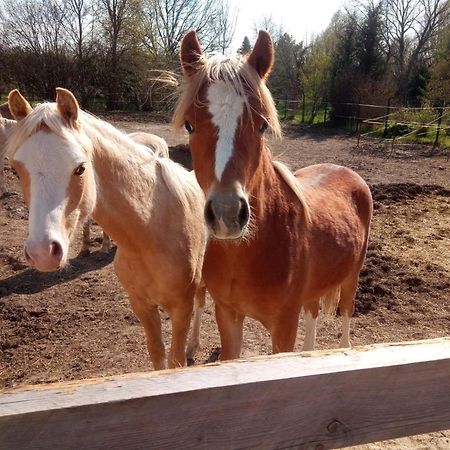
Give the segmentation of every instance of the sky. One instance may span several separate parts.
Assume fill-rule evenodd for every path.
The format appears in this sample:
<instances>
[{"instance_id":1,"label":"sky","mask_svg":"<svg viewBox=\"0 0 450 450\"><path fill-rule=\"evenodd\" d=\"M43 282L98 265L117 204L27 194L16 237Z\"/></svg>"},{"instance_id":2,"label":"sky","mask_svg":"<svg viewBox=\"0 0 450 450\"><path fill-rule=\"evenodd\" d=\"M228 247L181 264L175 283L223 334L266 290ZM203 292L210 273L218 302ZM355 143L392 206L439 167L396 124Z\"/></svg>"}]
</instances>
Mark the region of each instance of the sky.
<instances>
[{"instance_id":1,"label":"sky","mask_svg":"<svg viewBox=\"0 0 450 450\"><path fill-rule=\"evenodd\" d=\"M275 23L281 23L285 31L292 35L298 41L305 41L313 35L317 35L326 28L335 12L344 4L344 0L229 0L231 8L236 8L238 12L236 30L234 39L231 50L235 51L239 48L245 36L248 36L253 45L254 33L253 31L255 23L259 23L264 16L271 16Z\"/></svg>"}]
</instances>

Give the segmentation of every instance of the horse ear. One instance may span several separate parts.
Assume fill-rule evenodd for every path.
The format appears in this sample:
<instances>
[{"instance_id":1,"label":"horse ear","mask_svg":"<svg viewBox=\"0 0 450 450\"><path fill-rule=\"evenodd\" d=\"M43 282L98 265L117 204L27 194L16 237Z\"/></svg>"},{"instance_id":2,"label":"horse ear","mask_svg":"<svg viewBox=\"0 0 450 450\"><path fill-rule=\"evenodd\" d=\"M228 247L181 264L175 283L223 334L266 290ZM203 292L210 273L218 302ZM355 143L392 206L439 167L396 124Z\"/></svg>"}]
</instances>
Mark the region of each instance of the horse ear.
<instances>
[{"instance_id":1,"label":"horse ear","mask_svg":"<svg viewBox=\"0 0 450 450\"><path fill-rule=\"evenodd\" d=\"M32 112L32 108L25 98L21 95L18 89L15 89L10 92L8 96L8 106L11 113L15 120L19 121L26 117L26 116Z\"/></svg>"},{"instance_id":2,"label":"horse ear","mask_svg":"<svg viewBox=\"0 0 450 450\"><path fill-rule=\"evenodd\" d=\"M15 120L11 120L4 118L0 116L0 148L4 147L8 136L11 130L15 127L17 123Z\"/></svg>"},{"instance_id":3,"label":"horse ear","mask_svg":"<svg viewBox=\"0 0 450 450\"><path fill-rule=\"evenodd\" d=\"M269 74L273 64L274 60L274 50L272 40L270 34L264 30L260 30L258 36L257 40L251 53L248 58L248 63L254 68L261 78L265 79Z\"/></svg>"},{"instance_id":4,"label":"horse ear","mask_svg":"<svg viewBox=\"0 0 450 450\"><path fill-rule=\"evenodd\" d=\"M79 110L79 105L74 95L69 90L62 88L56 88L56 101L57 107L59 112L66 121L68 125L72 127L76 125L76 122L78 118Z\"/></svg>"},{"instance_id":5,"label":"horse ear","mask_svg":"<svg viewBox=\"0 0 450 450\"><path fill-rule=\"evenodd\" d=\"M195 31L191 30L186 34L182 40L181 44L180 53L180 59L184 74L190 76L194 74L197 70L199 62L203 53Z\"/></svg>"}]
</instances>

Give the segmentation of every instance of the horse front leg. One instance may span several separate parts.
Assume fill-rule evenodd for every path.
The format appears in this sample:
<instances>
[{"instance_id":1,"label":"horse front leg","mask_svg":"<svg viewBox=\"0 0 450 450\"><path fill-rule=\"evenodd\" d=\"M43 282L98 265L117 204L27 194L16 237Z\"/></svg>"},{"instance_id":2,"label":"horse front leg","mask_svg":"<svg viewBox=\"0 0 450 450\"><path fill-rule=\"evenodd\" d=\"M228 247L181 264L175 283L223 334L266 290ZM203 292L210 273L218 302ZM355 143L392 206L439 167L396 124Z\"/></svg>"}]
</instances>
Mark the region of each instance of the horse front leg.
<instances>
[{"instance_id":1,"label":"horse front leg","mask_svg":"<svg viewBox=\"0 0 450 450\"><path fill-rule=\"evenodd\" d=\"M164 343L162 337L160 314L157 305L149 304L145 298L134 295L130 295L130 303L133 310L144 328L147 344L148 351L155 370L161 370L166 368L165 351Z\"/></svg>"},{"instance_id":2,"label":"horse front leg","mask_svg":"<svg viewBox=\"0 0 450 450\"><path fill-rule=\"evenodd\" d=\"M303 347L302 351L313 351L315 347L316 335L316 330L317 320L319 312L319 302L315 302L305 307L305 335Z\"/></svg>"},{"instance_id":3,"label":"horse front leg","mask_svg":"<svg viewBox=\"0 0 450 450\"><path fill-rule=\"evenodd\" d=\"M299 312L294 311L290 311L289 314L284 314L276 320L276 321L270 328L272 343L272 353L288 352L292 352L294 348L298 326L299 316Z\"/></svg>"},{"instance_id":4,"label":"horse front leg","mask_svg":"<svg viewBox=\"0 0 450 450\"><path fill-rule=\"evenodd\" d=\"M188 302L186 298L182 298L176 305L176 306L168 310L169 315L171 319L172 330L171 345L168 358L168 368L174 368L182 367L186 366L186 346L193 306L193 301L192 297Z\"/></svg>"},{"instance_id":5,"label":"horse front leg","mask_svg":"<svg viewBox=\"0 0 450 450\"><path fill-rule=\"evenodd\" d=\"M220 335L221 343L221 361L235 359L240 358L241 346L242 348L243 326L244 316L233 310L225 306L216 303L215 306L216 319Z\"/></svg>"}]
</instances>

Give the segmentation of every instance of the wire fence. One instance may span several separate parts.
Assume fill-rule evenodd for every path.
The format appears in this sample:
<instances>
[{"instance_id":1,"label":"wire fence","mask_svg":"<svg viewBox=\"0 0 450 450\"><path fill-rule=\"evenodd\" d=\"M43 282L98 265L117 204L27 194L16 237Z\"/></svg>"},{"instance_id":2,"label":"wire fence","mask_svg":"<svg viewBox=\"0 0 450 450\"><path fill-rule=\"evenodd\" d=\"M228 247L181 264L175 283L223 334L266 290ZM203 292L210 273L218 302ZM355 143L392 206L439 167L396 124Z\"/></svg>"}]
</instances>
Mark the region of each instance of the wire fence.
<instances>
[{"instance_id":1,"label":"wire fence","mask_svg":"<svg viewBox=\"0 0 450 450\"><path fill-rule=\"evenodd\" d=\"M358 135L358 146L362 140L372 140L388 143L392 146L399 144L426 144L431 146L431 152L438 147L450 150L450 106L443 105L435 106L408 107L397 105L391 105L391 100L387 101L385 105L345 102L339 103L324 101L309 101L303 97L298 100L292 100L280 98L275 99L280 119L299 124L330 125L339 127Z\"/></svg>"},{"instance_id":2,"label":"wire fence","mask_svg":"<svg viewBox=\"0 0 450 450\"><path fill-rule=\"evenodd\" d=\"M326 100L311 100L305 95L297 99L275 98L275 103L277 107L280 119L296 124L325 125L337 127L345 130L358 136L358 145L365 140L384 142L392 146L402 144L426 144L431 146L432 152L437 146L450 151L450 106L443 105L435 106L408 107L397 105L392 105L390 99L383 105L378 104L346 102L338 103ZM175 103L175 98L167 95L163 98L154 98L150 95L146 96L134 96L130 93L117 93L106 96L95 96L90 99L89 111L96 113L118 111L131 113L150 112L170 116ZM114 98L114 106L112 110L108 100ZM33 104L43 100L34 99Z\"/></svg>"}]
</instances>

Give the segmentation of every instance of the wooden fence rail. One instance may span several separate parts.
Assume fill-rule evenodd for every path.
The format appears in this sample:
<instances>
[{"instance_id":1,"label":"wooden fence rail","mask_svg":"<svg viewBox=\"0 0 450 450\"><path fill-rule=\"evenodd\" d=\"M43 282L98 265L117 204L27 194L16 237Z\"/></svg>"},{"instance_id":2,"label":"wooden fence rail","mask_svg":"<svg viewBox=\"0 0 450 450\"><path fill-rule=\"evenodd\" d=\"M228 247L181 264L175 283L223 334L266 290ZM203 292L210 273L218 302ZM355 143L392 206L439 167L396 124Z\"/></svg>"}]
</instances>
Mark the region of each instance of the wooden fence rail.
<instances>
[{"instance_id":1,"label":"wooden fence rail","mask_svg":"<svg viewBox=\"0 0 450 450\"><path fill-rule=\"evenodd\" d=\"M363 347L347 350L280 355L184 369L21 388L0 393L0 449L179 449L307 448L320 449L333 448L441 430L450 429L450 338Z\"/></svg>"}]
</instances>

